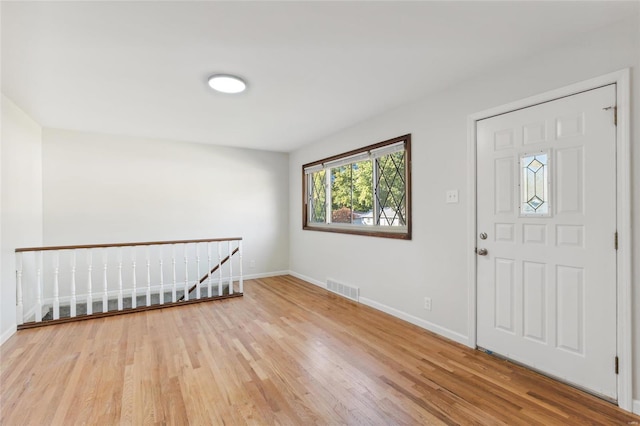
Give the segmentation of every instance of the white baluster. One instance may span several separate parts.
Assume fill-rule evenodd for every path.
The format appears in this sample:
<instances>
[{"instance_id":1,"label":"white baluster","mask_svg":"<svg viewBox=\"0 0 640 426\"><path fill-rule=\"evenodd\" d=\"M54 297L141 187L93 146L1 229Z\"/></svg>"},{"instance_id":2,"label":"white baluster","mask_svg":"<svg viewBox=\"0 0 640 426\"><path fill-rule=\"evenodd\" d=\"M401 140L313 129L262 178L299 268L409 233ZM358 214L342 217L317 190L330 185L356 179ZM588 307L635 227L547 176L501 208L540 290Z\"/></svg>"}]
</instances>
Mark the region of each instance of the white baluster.
<instances>
[{"instance_id":1,"label":"white baluster","mask_svg":"<svg viewBox=\"0 0 640 426\"><path fill-rule=\"evenodd\" d=\"M172 302L176 303L177 299L176 292L177 288L176 271L176 259L175 248L175 244L172 244L172 259L171 257L172 263Z\"/></svg>"},{"instance_id":2,"label":"white baluster","mask_svg":"<svg viewBox=\"0 0 640 426\"><path fill-rule=\"evenodd\" d=\"M218 256L218 296L222 296L222 286L223 282L222 269L222 261L221 246L221 242L217 242Z\"/></svg>"},{"instance_id":3,"label":"white baluster","mask_svg":"<svg viewBox=\"0 0 640 426\"><path fill-rule=\"evenodd\" d=\"M36 256L36 301L35 322L42 322L42 272L43 252L39 251Z\"/></svg>"},{"instance_id":4,"label":"white baluster","mask_svg":"<svg viewBox=\"0 0 640 426\"><path fill-rule=\"evenodd\" d=\"M17 283L16 291L16 321L18 325L24 324L24 316L23 293L22 275L23 273L23 255L21 251L16 254L16 285Z\"/></svg>"},{"instance_id":5,"label":"white baluster","mask_svg":"<svg viewBox=\"0 0 640 426\"><path fill-rule=\"evenodd\" d=\"M119 246L118 251L118 310L123 310L123 279L122 272L123 260L122 262L123 256L123 248Z\"/></svg>"},{"instance_id":6,"label":"white baluster","mask_svg":"<svg viewBox=\"0 0 640 426\"><path fill-rule=\"evenodd\" d=\"M77 313L76 284L76 250L72 250L71 257L71 288L70 311L70 317L76 317Z\"/></svg>"},{"instance_id":7,"label":"white baluster","mask_svg":"<svg viewBox=\"0 0 640 426\"><path fill-rule=\"evenodd\" d=\"M103 294L102 301L103 303L102 312L108 312L108 253L107 248L103 248Z\"/></svg>"},{"instance_id":8,"label":"white baluster","mask_svg":"<svg viewBox=\"0 0 640 426\"><path fill-rule=\"evenodd\" d=\"M159 251L159 260L160 276L159 274L160 284L159 303L160 305L164 304L164 288L163 267L163 246L161 245L158 247Z\"/></svg>"},{"instance_id":9,"label":"white baluster","mask_svg":"<svg viewBox=\"0 0 640 426\"><path fill-rule=\"evenodd\" d=\"M131 252L132 254L132 292L131 308L134 309L137 307L137 290L136 267L136 255L135 251L137 246L132 246Z\"/></svg>"},{"instance_id":10,"label":"white baluster","mask_svg":"<svg viewBox=\"0 0 640 426\"><path fill-rule=\"evenodd\" d=\"M211 246L210 248L211 243L207 241L207 260L208 288L207 296L212 298L212 288L211 257Z\"/></svg>"},{"instance_id":11,"label":"white baluster","mask_svg":"<svg viewBox=\"0 0 640 426\"><path fill-rule=\"evenodd\" d=\"M151 306L151 282L150 261L150 247L146 245L146 257L147 277L147 281L146 302L146 306Z\"/></svg>"},{"instance_id":12,"label":"white baluster","mask_svg":"<svg viewBox=\"0 0 640 426\"><path fill-rule=\"evenodd\" d=\"M238 240L239 256L239 292L243 294L243 257L242 240Z\"/></svg>"},{"instance_id":13,"label":"white baluster","mask_svg":"<svg viewBox=\"0 0 640 426\"><path fill-rule=\"evenodd\" d=\"M87 290L86 311L87 315L91 315L93 313L92 308L93 308L92 285L92 252L89 248L87 252L88 274Z\"/></svg>"},{"instance_id":14,"label":"white baluster","mask_svg":"<svg viewBox=\"0 0 640 426\"><path fill-rule=\"evenodd\" d=\"M184 295L184 300L187 301L189 300L189 293L188 272L188 246L185 242L184 247L184 256L185 274Z\"/></svg>"},{"instance_id":15,"label":"white baluster","mask_svg":"<svg viewBox=\"0 0 640 426\"><path fill-rule=\"evenodd\" d=\"M201 275L200 274L200 257L198 248L198 244L196 242L195 246L196 254L196 272L197 270L196 279L196 299L200 299L201 297L200 280Z\"/></svg>"},{"instance_id":16,"label":"white baluster","mask_svg":"<svg viewBox=\"0 0 640 426\"><path fill-rule=\"evenodd\" d=\"M54 280L53 297L54 297L53 304L53 319L55 320L59 319L60 315L59 314L60 310L59 293L59 252L54 250L53 257L54 276Z\"/></svg>"},{"instance_id":17,"label":"white baluster","mask_svg":"<svg viewBox=\"0 0 640 426\"><path fill-rule=\"evenodd\" d=\"M232 262L232 248L231 241L227 242L228 249L228 253L229 273L229 295L233 294L234 293L233 288L233 283Z\"/></svg>"}]
</instances>

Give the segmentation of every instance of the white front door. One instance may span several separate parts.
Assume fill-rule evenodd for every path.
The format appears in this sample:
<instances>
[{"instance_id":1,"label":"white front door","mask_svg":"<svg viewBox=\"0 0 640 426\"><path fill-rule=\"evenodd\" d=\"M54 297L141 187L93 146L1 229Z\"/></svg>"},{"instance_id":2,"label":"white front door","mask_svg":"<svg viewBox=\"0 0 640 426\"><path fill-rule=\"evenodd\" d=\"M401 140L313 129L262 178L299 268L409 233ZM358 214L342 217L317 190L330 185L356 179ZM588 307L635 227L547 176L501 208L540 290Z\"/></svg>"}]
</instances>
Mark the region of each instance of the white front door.
<instances>
[{"instance_id":1,"label":"white front door","mask_svg":"<svg viewBox=\"0 0 640 426\"><path fill-rule=\"evenodd\" d=\"M616 133L614 121L615 84L482 120L477 122L477 345L610 399L617 399L617 383L615 369L616 344L616 250L614 239L616 228Z\"/></svg>"}]
</instances>

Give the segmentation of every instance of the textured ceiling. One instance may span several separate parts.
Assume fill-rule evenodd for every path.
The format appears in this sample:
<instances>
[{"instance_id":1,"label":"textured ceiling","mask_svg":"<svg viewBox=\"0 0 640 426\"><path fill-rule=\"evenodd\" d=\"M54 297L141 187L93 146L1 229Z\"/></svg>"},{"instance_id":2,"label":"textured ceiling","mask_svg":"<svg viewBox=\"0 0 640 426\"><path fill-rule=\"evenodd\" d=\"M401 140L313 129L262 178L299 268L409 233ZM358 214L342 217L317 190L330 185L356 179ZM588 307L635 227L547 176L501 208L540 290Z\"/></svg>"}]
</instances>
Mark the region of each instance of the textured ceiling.
<instances>
[{"instance_id":1,"label":"textured ceiling","mask_svg":"<svg viewBox=\"0 0 640 426\"><path fill-rule=\"evenodd\" d=\"M623 19L638 10L638 2L187 2L5 2L1 3L2 92L45 127L180 140L287 152L392 108L491 69L574 38L588 31ZM249 91L237 96L217 94L208 89L205 79L214 72L236 73L249 81Z\"/></svg>"}]
</instances>

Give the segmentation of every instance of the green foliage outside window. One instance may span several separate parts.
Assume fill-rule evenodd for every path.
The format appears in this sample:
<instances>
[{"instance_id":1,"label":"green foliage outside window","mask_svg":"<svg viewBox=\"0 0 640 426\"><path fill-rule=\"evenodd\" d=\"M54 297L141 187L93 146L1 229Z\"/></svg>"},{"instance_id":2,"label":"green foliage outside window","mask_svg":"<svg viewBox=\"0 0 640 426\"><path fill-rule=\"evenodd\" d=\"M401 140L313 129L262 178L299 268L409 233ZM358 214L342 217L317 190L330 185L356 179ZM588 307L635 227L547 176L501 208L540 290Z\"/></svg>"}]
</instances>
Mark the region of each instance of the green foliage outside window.
<instances>
[{"instance_id":1,"label":"green foliage outside window","mask_svg":"<svg viewBox=\"0 0 640 426\"><path fill-rule=\"evenodd\" d=\"M347 208L355 212L366 212L372 210L373 206L372 183L372 161L364 161L331 169L332 185L331 184L332 206L332 210L336 211L342 208Z\"/></svg>"}]
</instances>

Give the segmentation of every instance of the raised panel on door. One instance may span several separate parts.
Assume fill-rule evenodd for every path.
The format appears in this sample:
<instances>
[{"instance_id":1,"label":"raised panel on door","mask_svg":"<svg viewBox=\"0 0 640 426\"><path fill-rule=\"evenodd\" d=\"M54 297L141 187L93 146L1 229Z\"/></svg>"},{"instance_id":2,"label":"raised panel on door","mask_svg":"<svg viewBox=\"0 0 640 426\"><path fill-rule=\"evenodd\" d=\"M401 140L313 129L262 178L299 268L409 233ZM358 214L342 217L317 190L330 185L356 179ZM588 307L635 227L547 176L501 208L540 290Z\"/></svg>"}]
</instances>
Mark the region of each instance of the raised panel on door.
<instances>
[{"instance_id":1,"label":"raised panel on door","mask_svg":"<svg viewBox=\"0 0 640 426\"><path fill-rule=\"evenodd\" d=\"M547 317L546 295L547 293L546 264L534 262L523 262L523 276L524 296L523 298L524 336L529 339L542 343L547 343Z\"/></svg>"},{"instance_id":2,"label":"raised panel on door","mask_svg":"<svg viewBox=\"0 0 640 426\"><path fill-rule=\"evenodd\" d=\"M557 265L556 276L557 305L556 309L558 314L557 321L557 347L580 355L584 355L584 333L585 329L584 320L585 311L584 302L584 269L569 266Z\"/></svg>"},{"instance_id":3,"label":"raised panel on door","mask_svg":"<svg viewBox=\"0 0 640 426\"><path fill-rule=\"evenodd\" d=\"M515 298L514 291L514 281L515 267L513 259L496 258L495 263L495 306L495 328L512 333L515 333L514 324Z\"/></svg>"},{"instance_id":4,"label":"raised panel on door","mask_svg":"<svg viewBox=\"0 0 640 426\"><path fill-rule=\"evenodd\" d=\"M495 200L495 213L500 214L513 213L514 207L514 174L513 159L509 157L505 158L499 158L495 160L494 174L495 190L494 194Z\"/></svg>"},{"instance_id":5,"label":"raised panel on door","mask_svg":"<svg viewBox=\"0 0 640 426\"><path fill-rule=\"evenodd\" d=\"M557 172L557 181L556 186L557 190L557 214L576 213L583 214L584 185L583 147L570 147L556 150Z\"/></svg>"}]
</instances>

